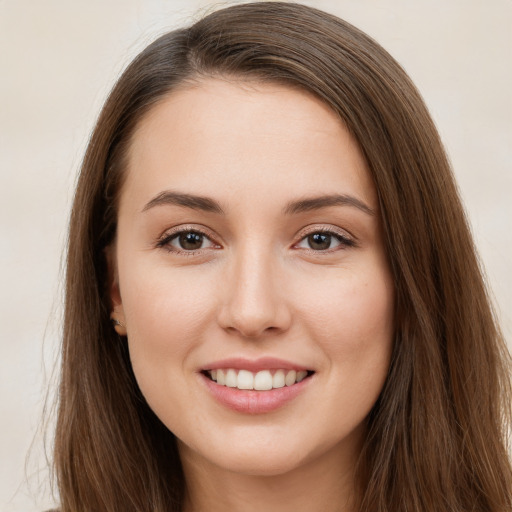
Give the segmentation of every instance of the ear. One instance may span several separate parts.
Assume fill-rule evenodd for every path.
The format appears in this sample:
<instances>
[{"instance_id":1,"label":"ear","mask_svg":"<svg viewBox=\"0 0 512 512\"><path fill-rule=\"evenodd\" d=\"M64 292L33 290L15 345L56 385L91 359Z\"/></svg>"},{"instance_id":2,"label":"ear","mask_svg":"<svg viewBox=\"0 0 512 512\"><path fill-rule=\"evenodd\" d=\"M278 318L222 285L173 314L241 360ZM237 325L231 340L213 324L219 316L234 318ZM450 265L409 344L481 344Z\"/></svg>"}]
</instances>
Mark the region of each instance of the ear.
<instances>
[{"instance_id":1,"label":"ear","mask_svg":"<svg viewBox=\"0 0 512 512\"><path fill-rule=\"evenodd\" d=\"M126 325L126 321L123 308L119 284L116 250L116 243L115 241L105 249L105 254L108 272L108 287L110 300L111 310L110 316L115 330L120 336L127 336Z\"/></svg>"}]
</instances>

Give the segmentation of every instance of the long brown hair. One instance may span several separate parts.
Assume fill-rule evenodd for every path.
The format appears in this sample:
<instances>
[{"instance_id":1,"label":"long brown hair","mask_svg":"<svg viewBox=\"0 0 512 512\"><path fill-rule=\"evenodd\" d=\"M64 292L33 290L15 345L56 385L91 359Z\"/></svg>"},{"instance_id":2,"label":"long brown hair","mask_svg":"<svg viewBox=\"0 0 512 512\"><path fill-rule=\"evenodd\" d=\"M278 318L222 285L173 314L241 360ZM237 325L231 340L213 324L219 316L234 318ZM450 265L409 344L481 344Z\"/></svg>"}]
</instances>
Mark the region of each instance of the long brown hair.
<instances>
[{"instance_id":1,"label":"long brown hair","mask_svg":"<svg viewBox=\"0 0 512 512\"><path fill-rule=\"evenodd\" d=\"M110 323L105 250L115 237L117 198L122 185L125 154L135 126L149 110L177 87L206 76L228 76L282 83L301 88L319 97L337 114L359 143L377 188L385 240L396 288L396 334L388 380L367 421L368 432L358 468L361 512L422 512L503 512L512 510L512 471L507 451L511 398L509 357L492 310L454 180L439 137L421 97L401 67L376 42L346 22L318 10L293 3L261 2L233 6L210 14L187 29L176 30L159 38L141 53L122 75L104 106L91 139L80 174L70 224L59 408L55 445L55 466L62 511L180 511L185 485L174 437L148 407L134 380L125 341L116 335Z\"/></svg>"}]
</instances>

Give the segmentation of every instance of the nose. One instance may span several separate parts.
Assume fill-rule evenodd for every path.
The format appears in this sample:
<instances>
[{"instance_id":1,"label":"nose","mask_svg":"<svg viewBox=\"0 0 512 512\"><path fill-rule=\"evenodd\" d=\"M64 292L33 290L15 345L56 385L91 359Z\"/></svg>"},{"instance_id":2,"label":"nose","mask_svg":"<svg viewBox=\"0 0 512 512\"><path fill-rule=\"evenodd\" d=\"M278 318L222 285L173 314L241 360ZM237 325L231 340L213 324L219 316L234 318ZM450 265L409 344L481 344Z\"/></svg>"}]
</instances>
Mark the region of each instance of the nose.
<instances>
[{"instance_id":1,"label":"nose","mask_svg":"<svg viewBox=\"0 0 512 512\"><path fill-rule=\"evenodd\" d=\"M276 262L269 254L262 251L255 252L245 251L237 256L227 269L228 277L223 286L222 299L218 317L218 324L228 332L237 333L242 337L254 339L272 333L277 334L285 331L289 328L291 321L291 313L283 284L283 278Z\"/></svg>"}]
</instances>

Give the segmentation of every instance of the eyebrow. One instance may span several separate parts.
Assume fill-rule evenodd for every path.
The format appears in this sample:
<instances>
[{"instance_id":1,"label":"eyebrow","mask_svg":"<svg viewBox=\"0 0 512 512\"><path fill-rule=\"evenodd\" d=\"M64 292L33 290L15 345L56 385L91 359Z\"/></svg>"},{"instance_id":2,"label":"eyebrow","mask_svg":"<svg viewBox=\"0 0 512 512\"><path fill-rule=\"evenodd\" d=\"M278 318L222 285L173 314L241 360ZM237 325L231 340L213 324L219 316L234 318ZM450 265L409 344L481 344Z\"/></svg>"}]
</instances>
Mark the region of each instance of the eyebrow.
<instances>
[{"instance_id":1,"label":"eyebrow","mask_svg":"<svg viewBox=\"0 0 512 512\"><path fill-rule=\"evenodd\" d=\"M212 199L207 197L171 191L164 191L159 194L149 201L144 207L142 211L144 212L156 206L165 205L177 205L191 209L220 214L225 214L218 202Z\"/></svg>"},{"instance_id":2,"label":"eyebrow","mask_svg":"<svg viewBox=\"0 0 512 512\"><path fill-rule=\"evenodd\" d=\"M353 196L342 194L333 194L301 199L289 202L282 211L285 215L291 215L320 209L333 206L347 206L354 207L369 215L375 215L375 211L362 201ZM141 211L144 212L157 206L166 205L176 205L191 209L224 215L224 211L218 202L212 198L190 194L177 192L168 190L162 192L149 201Z\"/></svg>"},{"instance_id":3,"label":"eyebrow","mask_svg":"<svg viewBox=\"0 0 512 512\"><path fill-rule=\"evenodd\" d=\"M295 214L315 210L332 206L347 206L354 207L369 215L375 215L375 211L362 201L353 196L342 194L334 194L330 195L324 195L316 197L306 198L296 201L292 201L288 203L284 210L284 214Z\"/></svg>"}]
</instances>

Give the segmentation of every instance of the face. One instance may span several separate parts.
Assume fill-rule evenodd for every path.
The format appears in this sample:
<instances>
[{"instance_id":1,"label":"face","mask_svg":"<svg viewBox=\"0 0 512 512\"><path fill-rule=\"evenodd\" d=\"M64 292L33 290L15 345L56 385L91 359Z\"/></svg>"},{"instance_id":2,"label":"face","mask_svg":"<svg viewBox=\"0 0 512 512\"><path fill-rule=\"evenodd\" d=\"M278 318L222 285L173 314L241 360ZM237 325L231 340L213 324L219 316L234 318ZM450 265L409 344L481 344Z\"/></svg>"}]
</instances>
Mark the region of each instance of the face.
<instances>
[{"instance_id":1,"label":"face","mask_svg":"<svg viewBox=\"0 0 512 512\"><path fill-rule=\"evenodd\" d=\"M354 140L334 113L311 95L279 85L239 83L213 79L171 93L140 122L129 150L127 174L120 198L117 239L111 248L112 298L115 316L125 325L131 360L142 393L158 417L178 437L181 457L244 474L282 474L325 457L355 457L364 432L364 420L380 393L388 371L393 333L393 286L383 244L376 193L365 162Z\"/></svg>"}]
</instances>

